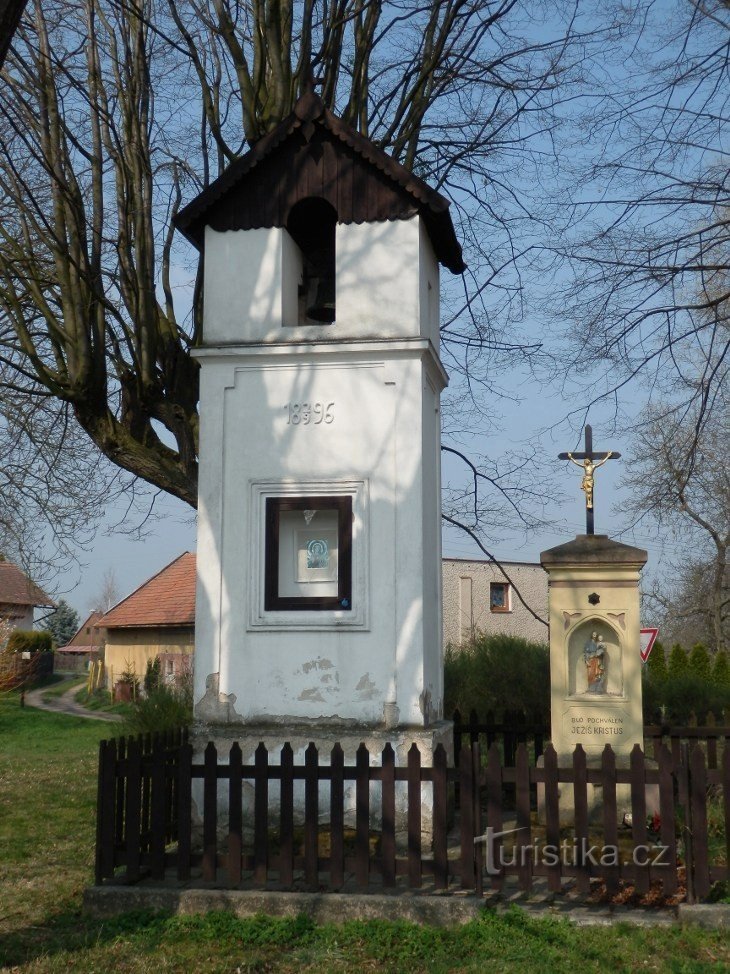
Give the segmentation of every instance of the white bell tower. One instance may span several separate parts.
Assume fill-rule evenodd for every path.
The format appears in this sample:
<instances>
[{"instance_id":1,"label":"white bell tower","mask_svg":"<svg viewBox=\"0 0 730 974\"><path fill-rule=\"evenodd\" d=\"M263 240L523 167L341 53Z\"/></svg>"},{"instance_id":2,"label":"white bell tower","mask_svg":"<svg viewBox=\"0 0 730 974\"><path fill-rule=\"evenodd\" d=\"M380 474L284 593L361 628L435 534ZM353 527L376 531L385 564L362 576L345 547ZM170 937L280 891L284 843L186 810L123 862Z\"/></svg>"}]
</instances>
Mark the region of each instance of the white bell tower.
<instances>
[{"instance_id":1,"label":"white bell tower","mask_svg":"<svg viewBox=\"0 0 730 974\"><path fill-rule=\"evenodd\" d=\"M448 736L443 710L440 488L440 394L448 380L439 358L439 264L461 274L464 267L445 199L327 111L312 91L301 98L292 114L180 213L176 224L205 254L203 341L196 354L201 367L200 467L195 669L195 713L201 734L254 742L340 742L419 740L428 748Z\"/></svg>"}]
</instances>

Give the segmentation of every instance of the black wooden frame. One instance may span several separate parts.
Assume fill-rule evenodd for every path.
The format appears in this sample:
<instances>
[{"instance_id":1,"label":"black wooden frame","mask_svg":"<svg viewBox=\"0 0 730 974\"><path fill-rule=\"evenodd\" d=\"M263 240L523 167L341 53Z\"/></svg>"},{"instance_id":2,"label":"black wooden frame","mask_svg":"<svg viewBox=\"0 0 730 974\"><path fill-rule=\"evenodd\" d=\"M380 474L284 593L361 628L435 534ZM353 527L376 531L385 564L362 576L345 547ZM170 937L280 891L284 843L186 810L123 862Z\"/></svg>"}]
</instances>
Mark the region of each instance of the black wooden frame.
<instances>
[{"instance_id":1,"label":"black wooden frame","mask_svg":"<svg viewBox=\"0 0 730 974\"><path fill-rule=\"evenodd\" d=\"M264 611L277 611L330 610L351 611L352 604L352 495L333 496L266 497L265 566L265 578ZM279 569L279 535L280 515L282 511L302 510L336 510L338 515L338 592L336 596L312 596L308 597L280 596L278 591Z\"/></svg>"}]
</instances>

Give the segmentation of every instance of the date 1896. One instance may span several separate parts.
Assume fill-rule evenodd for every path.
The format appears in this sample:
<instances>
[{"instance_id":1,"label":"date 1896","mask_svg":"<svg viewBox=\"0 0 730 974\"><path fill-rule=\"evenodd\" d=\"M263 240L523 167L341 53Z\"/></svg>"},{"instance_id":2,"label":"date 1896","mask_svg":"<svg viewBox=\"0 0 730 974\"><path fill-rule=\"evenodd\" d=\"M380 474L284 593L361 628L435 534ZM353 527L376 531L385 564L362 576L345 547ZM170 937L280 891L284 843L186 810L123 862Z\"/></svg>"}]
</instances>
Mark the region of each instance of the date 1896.
<instances>
[{"instance_id":1,"label":"date 1896","mask_svg":"<svg viewBox=\"0 0 730 974\"><path fill-rule=\"evenodd\" d=\"M282 407L287 411L287 425L319 425L323 423L330 426L334 421L334 402L325 403L321 402L289 402Z\"/></svg>"}]
</instances>

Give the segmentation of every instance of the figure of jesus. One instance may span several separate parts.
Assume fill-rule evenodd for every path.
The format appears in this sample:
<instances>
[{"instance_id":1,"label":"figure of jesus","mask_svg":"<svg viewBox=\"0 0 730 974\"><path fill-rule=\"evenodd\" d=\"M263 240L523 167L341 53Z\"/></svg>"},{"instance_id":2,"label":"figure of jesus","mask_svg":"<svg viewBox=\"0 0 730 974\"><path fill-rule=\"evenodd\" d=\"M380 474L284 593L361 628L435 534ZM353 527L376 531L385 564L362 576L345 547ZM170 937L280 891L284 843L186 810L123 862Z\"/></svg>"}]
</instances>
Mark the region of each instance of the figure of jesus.
<instances>
[{"instance_id":1,"label":"figure of jesus","mask_svg":"<svg viewBox=\"0 0 730 974\"><path fill-rule=\"evenodd\" d=\"M593 506L594 471L614 455L609 450L605 457L596 463L589 456L582 460L575 459L572 453L568 452L566 457L572 462L583 469L584 473L581 484L581 489L585 492L587 509L592 510Z\"/></svg>"},{"instance_id":2,"label":"figure of jesus","mask_svg":"<svg viewBox=\"0 0 730 974\"><path fill-rule=\"evenodd\" d=\"M606 646L600 634L595 631L591 633L591 639L585 644L583 656L587 671L587 693L601 694L606 692Z\"/></svg>"}]
</instances>

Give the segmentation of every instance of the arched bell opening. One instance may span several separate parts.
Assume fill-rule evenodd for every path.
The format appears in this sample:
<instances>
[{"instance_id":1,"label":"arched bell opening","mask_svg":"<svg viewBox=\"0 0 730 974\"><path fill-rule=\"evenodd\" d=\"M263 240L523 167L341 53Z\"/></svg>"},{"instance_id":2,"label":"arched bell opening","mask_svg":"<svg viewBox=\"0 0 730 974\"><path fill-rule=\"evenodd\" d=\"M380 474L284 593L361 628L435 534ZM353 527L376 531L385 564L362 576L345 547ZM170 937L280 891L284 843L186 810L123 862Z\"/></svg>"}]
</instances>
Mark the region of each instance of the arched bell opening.
<instances>
[{"instance_id":1,"label":"arched bell opening","mask_svg":"<svg viewBox=\"0 0 730 974\"><path fill-rule=\"evenodd\" d=\"M335 249L337 213L333 206L322 198L308 197L295 204L290 211L287 223L287 230L299 248L302 256L302 278L299 285L299 324L312 323L328 324L335 321L336 314Z\"/></svg>"}]
</instances>

